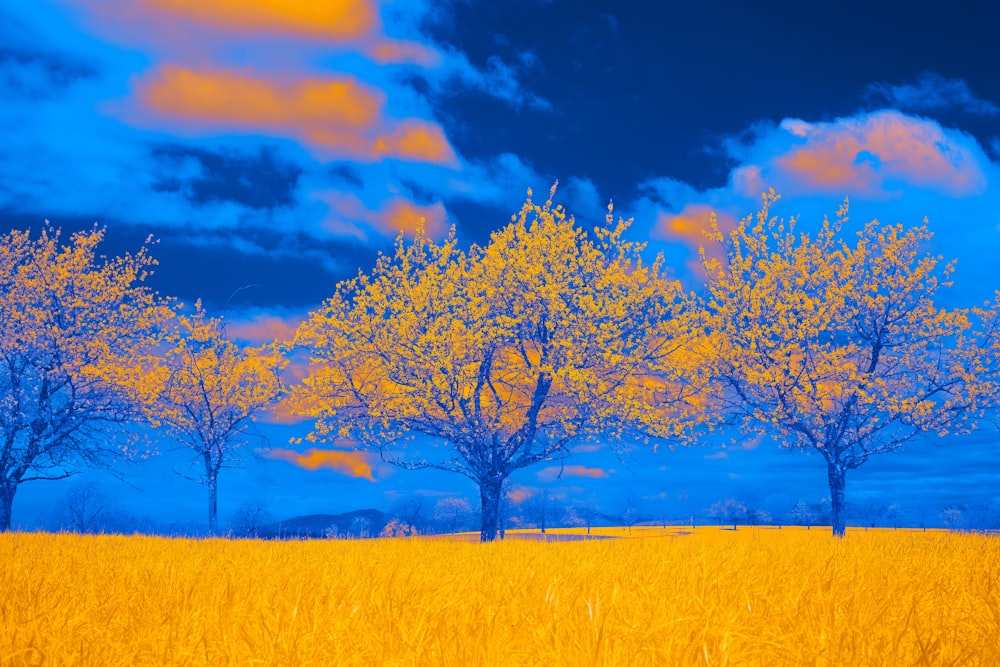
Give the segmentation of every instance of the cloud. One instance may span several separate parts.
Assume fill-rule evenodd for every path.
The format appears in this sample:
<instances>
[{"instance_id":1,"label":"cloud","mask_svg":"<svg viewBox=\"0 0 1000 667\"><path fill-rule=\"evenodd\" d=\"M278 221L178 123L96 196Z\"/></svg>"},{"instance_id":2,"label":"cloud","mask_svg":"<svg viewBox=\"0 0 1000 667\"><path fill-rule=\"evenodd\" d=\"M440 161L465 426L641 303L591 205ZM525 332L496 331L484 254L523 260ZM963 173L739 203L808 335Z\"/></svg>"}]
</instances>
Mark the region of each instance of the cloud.
<instances>
[{"instance_id":1,"label":"cloud","mask_svg":"<svg viewBox=\"0 0 1000 667\"><path fill-rule=\"evenodd\" d=\"M358 478L364 478L374 482L371 465L372 455L365 452L329 450L323 450L312 448L303 453L292 450L284 449L274 449L268 452L267 456L274 459L283 460L312 471L322 468L327 468L348 476Z\"/></svg>"},{"instance_id":2,"label":"cloud","mask_svg":"<svg viewBox=\"0 0 1000 667\"><path fill-rule=\"evenodd\" d=\"M776 215L799 218L799 230L808 231L837 210L844 197L849 197L851 220L866 222L871 219L915 225L928 216L935 237L926 249L947 259L959 257L955 291L945 290L941 297L946 305L967 305L988 299L995 282L994 258L991 250L1000 240L1000 167L971 135L933 120L890 110L878 110L818 123L789 117L778 123L754 123L736 137L724 137L711 151L721 150L733 164L725 184L702 191L672 177L651 178L639 185L639 198L630 204L636 221L634 233L646 233L665 254L668 264L683 277L703 280L696 252L709 210L737 219L759 210L761 193L772 187L784 198L773 210Z\"/></svg>"},{"instance_id":3,"label":"cloud","mask_svg":"<svg viewBox=\"0 0 1000 667\"><path fill-rule=\"evenodd\" d=\"M693 202L686 204L679 213L674 214L660 211L656 223L651 235L655 238L675 240L680 242L696 251L707 243L706 233L711 232L711 220L714 214L719 228L724 232L734 229L736 225L736 220L733 216L716 211L708 205Z\"/></svg>"},{"instance_id":4,"label":"cloud","mask_svg":"<svg viewBox=\"0 0 1000 667\"><path fill-rule=\"evenodd\" d=\"M299 36L340 40L355 39L373 33L378 23L377 5L370 0L333 0L322 2L311 0L215 0L209 3L198 0L130 0L133 5L200 21L222 30L244 32L285 32Z\"/></svg>"},{"instance_id":5,"label":"cloud","mask_svg":"<svg viewBox=\"0 0 1000 667\"><path fill-rule=\"evenodd\" d=\"M295 139L324 159L347 158L363 161L372 161L389 158L456 166L457 157L440 126L415 117L397 121L384 115L385 92L351 76L297 77L290 75L272 78L248 72L218 69L196 70L172 64L163 64L136 80L134 87L135 99L116 104L123 118L138 125L161 128L173 125L178 130L230 134L235 130L251 133L262 132L275 136Z\"/></svg>"},{"instance_id":6,"label":"cloud","mask_svg":"<svg viewBox=\"0 0 1000 667\"><path fill-rule=\"evenodd\" d=\"M305 318L306 314L282 314L274 308L266 311L258 310L240 313L232 317L227 317L225 323L227 336L232 339L255 345L266 344L276 341L281 342L287 342L293 339L297 328Z\"/></svg>"},{"instance_id":7,"label":"cloud","mask_svg":"<svg viewBox=\"0 0 1000 667\"><path fill-rule=\"evenodd\" d=\"M421 205L400 196L389 198L377 209L368 208L356 194L343 191L329 191L315 195L330 207L325 224L328 230L339 236L354 236L365 241L370 240L371 232L382 238L393 238L401 232L411 236L415 233L418 224L422 224L425 232L430 238L441 239L447 234L447 214L442 203L436 202L426 205Z\"/></svg>"},{"instance_id":8,"label":"cloud","mask_svg":"<svg viewBox=\"0 0 1000 667\"><path fill-rule=\"evenodd\" d=\"M699 252L704 247L706 258L724 260L725 254L722 245L709 239L706 235L711 229L711 221L714 214L719 229L725 234L736 227L736 219L732 215L717 211L705 204L691 202L686 204L680 212L675 214L661 211L657 214L656 222L651 234L651 238L666 240L681 244L690 250L691 257L687 264L689 271L700 278L706 276L700 260Z\"/></svg>"},{"instance_id":9,"label":"cloud","mask_svg":"<svg viewBox=\"0 0 1000 667\"><path fill-rule=\"evenodd\" d=\"M787 150L773 159L770 165L761 169L762 180L776 177L790 182L798 189L841 195L848 193L859 195L896 197L903 186L927 188L955 197L981 193L986 188L986 178L980 166L982 151L971 137L955 131L946 130L934 121L905 115L893 110L885 110L825 123L810 123L797 119L785 119L779 127L793 140Z\"/></svg>"},{"instance_id":10,"label":"cloud","mask_svg":"<svg viewBox=\"0 0 1000 667\"><path fill-rule=\"evenodd\" d=\"M517 486L512 488L507 494L507 496L512 503L518 504L526 500L533 495L534 490L527 487Z\"/></svg>"},{"instance_id":11,"label":"cloud","mask_svg":"<svg viewBox=\"0 0 1000 667\"><path fill-rule=\"evenodd\" d=\"M867 87L866 96L869 100L887 104L903 110L919 112L931 112L957 109L969 114L991 117L1000 115L1000 108L994 102L976 96L962 78L947 78L933 72L923 72L914 82L897 85L893 85L883 82L872 83Z\"/></svg>"},{"instance_id":12,"label":"cloud","mask_svg":"<svg viewBox=\"0 0 1000 667\"><path fill-rule=\"evenodd\" d=\"M560 478L571 477L579 477L596 479L609 477L610 471L600 468L587 467L580 465L568 465L566 466L552 466L544 468L538 471L537 476L537 480L545 482L550 482Z\"/></svg>"}]
</instances>

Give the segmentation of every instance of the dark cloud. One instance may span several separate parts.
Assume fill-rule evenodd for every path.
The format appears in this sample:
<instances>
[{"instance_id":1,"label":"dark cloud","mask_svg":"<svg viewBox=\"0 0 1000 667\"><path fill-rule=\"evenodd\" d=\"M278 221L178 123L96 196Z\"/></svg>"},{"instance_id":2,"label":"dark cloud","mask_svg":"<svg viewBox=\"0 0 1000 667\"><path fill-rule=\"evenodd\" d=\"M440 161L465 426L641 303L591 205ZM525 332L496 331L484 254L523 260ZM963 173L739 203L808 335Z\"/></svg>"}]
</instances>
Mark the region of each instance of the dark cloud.
<instances>
[{"instance_id":1,"label":"dark cloud","mask_svg":"<svg viewBox=\"0 0 1000 667\"><path fill-rule=\"evenodd\" d=\"M96 77L97 72L95 68L81 61L72 60L51 52L47 52L16 46L0 47L0 90L5 98L14 97L37 99L55 97L64 91L67 87L80 80Z\"/></svg>"},{"instance_id":2,"label":"dark cloud","mask_svg":"<svg viewBox=\"0 0 1000 667\"><path fill-rule=\"evenodd\" d=\"M262 148L254 155L232 151L216 152L204 149L178 145L154 147L150 154L158 164L161 178L152 185L156 191L181 192L192 203L197 205L218 202L232 202L257 210L271 210L293 204L302 168L292 162L282 161L272 149ZM191 176L180 175L176 172L188 169L192 160L197 164L199 173Z\"/></svg>"},{"instance_id":3,"label":"dark cloud","mask_svg":"<svg viewBox=\"0 0 1000 667\"><path fill-rule=\"evenodd\" d=\"M991 117L1000 116L1000 109L995 102L976 95L965 80L958 78L947 78L934 72L923 72L914 82L895 85L883 82L877 82L869 85L865 95L870 101L887 103L900 109L921 112L935 112L955 109L970 114Z\"/></svg>"}]
</instances>

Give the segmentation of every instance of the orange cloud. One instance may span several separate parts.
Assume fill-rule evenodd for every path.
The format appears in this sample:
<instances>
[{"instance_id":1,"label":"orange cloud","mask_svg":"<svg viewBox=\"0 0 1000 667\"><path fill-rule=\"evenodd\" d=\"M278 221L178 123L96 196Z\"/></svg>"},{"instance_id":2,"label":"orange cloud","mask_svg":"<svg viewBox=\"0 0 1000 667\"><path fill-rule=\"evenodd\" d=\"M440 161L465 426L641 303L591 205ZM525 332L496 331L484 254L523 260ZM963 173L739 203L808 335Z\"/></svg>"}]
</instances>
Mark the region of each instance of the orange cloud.
<instances>
[{"instance_id":1,"label":"orange cloud","mask_svg":"<svg viewBox=\"0 0 1000 667\"><path fill-rule=\"evenodd\" d=\"M324 450L312 448L303 453L285 449L275 449L268 452L269 457L286 461L307 469L315 471L321 468L327 468L355 478L364 478L374 482L371 465L372 455L365 452L330 450Z\"/></svg>"},{"instance_id":2,"label":"orange cloud","mask_svg":"<svg viewBox=\"0 0 1000 667\"><path fill-rule=\"evenodd\" d=\"M610 473L606 470L601 468L590 468L579 465L569 465L565 466L552 466L544 468L537 473L537 478L541 481L552 481L560 477L582 477L595 479L608 477Z\"/></svg>"},{"instance_id":3,"label":"orange cloud","mask_svg":"<svg viewBox=\"0 0 1000 667\"><path fill-rule=\"evenodd\" d=\"M703 277L705 274L697 255L700 248L705 248L707 257L722 261L726 257L722 245L707 238L705 234L711 230L710 218L714 211L719 229L725 234L736 228L736 219L728 214L717 212L708 205L696 203L687 203L680 213L672 214L661 211L658 215L656 224L650 235L656 238L678 242L688 247L696 255L688 262L688 266L695 275Z\"/></svg>"},{"instance_id":4,"label":"orange cloud","mask_svg":"<svg viewBox=\"0 0 1000 667\"><path fill-rule=\"evenodd\" d=\"M256 344L269 343L276 341L282 342L291 340L303 317L281 317L273 315L261 314L249 319L227 321L226 330L230 337Z\"/></svg>"},{"instance_id":5,"label":"orange cloud","mask_svg":"<svg viewBox=\"0 0 1000 667\"><path fill-rule=\"evenodd\" d=\"M389 135L378 137L375 142L375 152L379 155L393 156L414 161L449 165L453 166L457 165L457 159L441 128L435 124L419 120L406 120Z\"/></svg>"},{"instance_id":6,"label":"orange cloud","mask_svg":"<svg viewBox=\"0 0 1000 667\"><path fill-rule=\"evenodd\" d=\"M446 232L446 214L443 204L436 202L428 206L422 206L402 198L394 198L387 206L380 210L374 223L383 233L394 235L401 231L409 235L415 234L418 223L422 224L427 235L433 238L442 238Z\"/></svg>"},{"instance_id":7,"label":"orange cloud","mask_svg":"<svg viewBox=\"0 0 1000 667\"><path fill-rule=\"evenodd\" d=\"M374 31L380 24L375 0L134 0L144 6L169 14L198 21L224 30L298 34L303 36L341 40L357 39Z\"/></svg>"},{"instance_id":8,"label":"orange cloud","mask_svg":"<svg viewBox=\"0 0 1000 667\"><path fill-rule=\"evenodd\" d=\"M439 65L441 59L438 53L417 42L385 39L378 42L368 49L368 53L375 62L382 65L405 62L411 62L426 67L433 67Z\"/></svg>"},{"instance_id":9,"label":"orange cloud","mask_svg":"<svg viewBox=\"0 0 1000 667\"><path fill-rule=\"evenodd\" d=\"M355 194L335 191L320 194L319 198L329 205L331 211L326 226L333 232L346 235L354 235L366 241L366 234L356 223L362 223L384 237L394 237L401 231L411 236L422 218L425 233L430 237L437 239L443 238L447 232L447 213L441 201L426 205L417 204L403 197L393 197L376 210L369 209Z\"/></svg>"},{"instance_id":10,"label":"orange cloud","mask_svg":"<svg viewBox=\"0 0 1000 667\"><path fill-rule=\"evenodd\" d=\"M948 134L935 122L907 116L894 111L883 111L864 116L812 124L797 120L786 120L781 126L793 136L803 138L806 142L774 160L776 165L788 174L804 184L820 190L837 194L853 193L873 196L881 193L886 180L899 180L911 185L933 188L957 196L981 192L986 186L986 180L972 152Z\"/></svg>"},{"instance_id":11,"label":"orange cloud","mask_svg":"<svg viewBox=\"0 0 1000 667\"><path fill-rule=\"evenodd\" d=\"M524 487L517 487L512 489L508 492L507 496L512 503L518 504L524 501L533 495L532 490Z\"/></svg>"},{"instance_id":12,"label":"orange cloud","mask_svg":"<svg viewBox=\"0 0 1000 667\"><path fill-rule=\"evenodd\" d=\"M260 131L292 137L323 153L369 161L390 158L455 166L458 159L440 127L428 121L417 119L392 120L384 117L385 93L350 76L293 78L278 81L244 72L216 69L197 70L166 63L138 80L135 87L139 106L138 120L151 113L163 119L181 121L193 126L224 131L240 130Z\"/></svg>"}]
</instances>

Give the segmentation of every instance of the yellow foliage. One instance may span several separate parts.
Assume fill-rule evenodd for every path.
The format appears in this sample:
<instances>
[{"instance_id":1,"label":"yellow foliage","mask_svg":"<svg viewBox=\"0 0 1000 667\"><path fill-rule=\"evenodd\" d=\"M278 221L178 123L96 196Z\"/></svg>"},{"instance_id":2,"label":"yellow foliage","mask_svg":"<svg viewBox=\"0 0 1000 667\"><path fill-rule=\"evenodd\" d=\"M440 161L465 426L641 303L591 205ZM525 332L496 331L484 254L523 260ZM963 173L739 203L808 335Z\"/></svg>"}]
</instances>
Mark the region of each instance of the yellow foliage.
<instances>
[{"instance_id":1,"label":"yellow foliage","mask_svg":"<svg viewBox=\"0 0 1000 667\"><path fill-rule=\"evenodd\" d=\"M834 540L826 532L797 529L711 529L634 529L635 538L549 543L514 539L487 545L415 538L350 541L282 542L171 539L148 537L3 534L0 542L0 664L167 665L720 665L990 665L999 663L1000 598L995 583L1000 573L997 537L939 532L850 531L846 540ZM603 529L621 536L625 529Z\"/></svg>"},{"instance_id":2,"label":"yellow foliage","mask_svg":"<svg viewBox=\"0 0 1000 667\"><path fill-rule=\"evenodd\" d=\"M97 463L107 456L136 454L136 450L108 426L124 424L134 413L122 381L142 353L156 342L160 325L173 314L166 303L142 284L156 263L143 247L138 253L106 260L96 254L105 232L98 228L74 234L64 246L59 231L46 226L35 239L29 231L12 231L0 237L0 357L0 465L0 530L8 528L11 503L18 485L25 480L62 478L82 464Z\"/></svg>"},{"instance_id":3,"label":"yellow foliage","mask_svg":"<svg viewBox=\"0 0 1000 667\"><path fill-rule=\"evenodd\" d=\"M203 479L209 487L209 526L215 528L216 485L219 472L228 463L238 460L235 452L248 444L256 418L276 401L283 390L278 373L288 363L274 346L243 348L226 338L222 319L208 317L198 302L193 313L179 313L164 334L161 348L144 355L131 369L130 385L134 398L148 422L191 449L204 469Z\"/></svg>"},{"instance_id":4,"label":"yellow foliage","mask_svg":"<svg viewBox=\"0 0 1000 667\"><path fill-rule=\"evenodd\" d=\"M439 244L420 233L410 242L398 237L393 255L380 257L373 271L341 284L333 295L299 327L294 344L309 351L312 366L302 383L293 387L289 405L301 415L316 418L313 440L349 437L398 457L396 445L419 434L447 447L448 453L436 459L410 458L400 462L413 467L435 467L464 474L498 492L500 483L513 471L561 453L570 440L596 433L617 432L640 425L659 434L680 437L705 412L688 408L685 372L695 367L686 357L685 343L699 332L678 283L665 277L661 258L648 265L641 258L642 246L622 239L629 222L615 222L610 209L605 223L589 235L552 200L541 205L529 200L507 226L493 233L489 245L459 249L454 232ZM657 384L646 381L649 375L659 375Z\"/></svg>"},{"instance_id":5,"label":"yellow foliage","mask_svg":"<svg viewBox=\"0 0 1000 667\"><path fill-rule=\"evenodd\" d=\"M970 328L969 311L942 309L934 303L939 286L947 285L953 265L939 267L940 259L921 252L931 233L925 225L908 228L871 221L859 231L854 245L841 238L847 219L846 201L834 223L826 219L816 234L798 233L794 218L786 225L768 211L778 197L771 191L758 215L746 218L724 239L728 263L705 263L711 277L706 298L710 330L715 333L714 345L704 347L715 377L742 414L744 427L772 435L776 426L788 446L815 448L829 465L836 529L843 496L844 473L863 464L871 455L895 450L917 434L964 430L982 390L970 373L977 356L966 335Z\"/></svg>"}]
</instances>

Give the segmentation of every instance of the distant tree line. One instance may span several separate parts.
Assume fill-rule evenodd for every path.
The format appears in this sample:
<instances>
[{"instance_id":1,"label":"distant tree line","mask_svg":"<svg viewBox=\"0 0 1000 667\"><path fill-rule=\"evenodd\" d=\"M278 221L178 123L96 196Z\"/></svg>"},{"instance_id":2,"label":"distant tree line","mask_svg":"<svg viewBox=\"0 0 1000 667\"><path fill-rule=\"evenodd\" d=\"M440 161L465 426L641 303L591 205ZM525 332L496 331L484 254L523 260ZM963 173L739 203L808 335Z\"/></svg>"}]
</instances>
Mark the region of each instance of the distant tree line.
<instances>
[{"instance_id":1,"label":"distant tree line","mask_svg":"<svg viewBox=\"0 0 1000 667\"><path fill-rule=\"evenodd\" d=\"M765 193L762 208L727 231L712 223L700 261L706 284L696 292L685 292L661 256L643 257L644 244L625 240L630 222L612 216L586 229L553 202L555 187L542 205L531 200L485 244L461 248L454 231L439 243L419 229L410 240L400 234L390 255L381 255L373 268L339 284L331 296L301 324L292 342L244 346L228 338L225 319L154 292L145 283L156 264L149 241L135 253L108 259L97 254L105 232L97 227L63 239L59 230L11 231L0 239L0 529L9 529L15 493L23 482L69 478L85 468L150 454L131 425L145 423L192 452L207 490L209 531L218 531L218 477L258 435L254 422L277 404L314 425L305 439L312 443L349 442L405 469L439 469L466 476L480 489L478 509L461 498L443 499L420 514L445 533L466 528L475 517L483 542L527 523L545 530L557 521L589 528L604 515L590 502L559 504L542 493L512 504L506 490L513 472L569 456L571 445L596 439L626 456L630 447L693 444L720 427L779 438L785 447L816 450L827 466L829 517L800 502L781 516L735 499L723 499L706 510L709 518L725 524L823 521L842 537L851 511L846 495L846 475L875 455L897 451L915 437L969 433L984 414L996 410L1000 375L1000 298L973 308L944 308L937 291L950 286L953 266L924 251L932 235L926 226L867 224L848 234L847 205L811 234L769 213L778 196ZM70 525L86 529L102 519L83 490L67 516ZM285 387L281 372L296 353L309 359L305 377ZM871 525L897 522L901 511L871 506L862 514ZM957 506L943 509L939 520L961 528L976 512ZM615 517L627 528L646 520L633 498ZM414 516L395 516L391 533L418 530ZM248 507L241 520L250 531L263 517Z\"/></svg>"}]
</instances>

